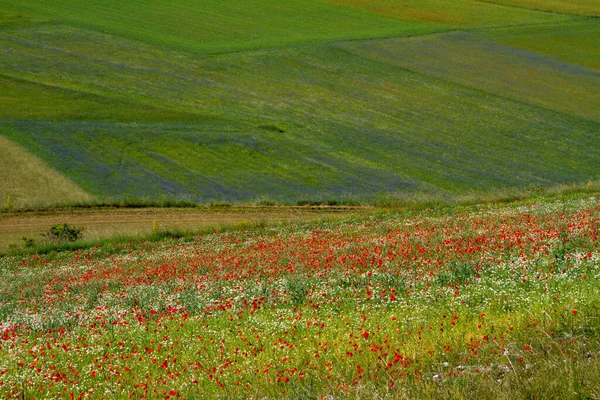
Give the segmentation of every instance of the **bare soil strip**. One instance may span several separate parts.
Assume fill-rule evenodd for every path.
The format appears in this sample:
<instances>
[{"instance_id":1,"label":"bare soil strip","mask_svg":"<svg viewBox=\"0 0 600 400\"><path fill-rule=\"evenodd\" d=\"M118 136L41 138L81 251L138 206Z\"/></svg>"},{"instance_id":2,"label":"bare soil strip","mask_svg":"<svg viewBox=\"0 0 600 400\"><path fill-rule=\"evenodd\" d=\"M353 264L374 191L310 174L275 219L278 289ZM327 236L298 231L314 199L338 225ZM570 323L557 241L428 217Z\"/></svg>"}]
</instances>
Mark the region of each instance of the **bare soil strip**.
<instances>
[{"instance_id":1,"label":"bare soil strip","mask_svg":"<svg viewBox=\"0 0 600 400\"><path fill-rule=\"evenodd\" d=\"M234 207L201 209L203 208L105 208L16 211L0 213L0 250L6 250L11 244L22 245L24 236L39 241L43 240L41 234L55 224L64 223L77 227L83 228L83 239L88 240L96 240L119 236L139 236L151 233L155 226L162 230L198 231L210 228L216 228L238 224L306 221L346 215L370 208L358 207L340 207L313 206L309 207Z\"/></svg>"}]
</instances>

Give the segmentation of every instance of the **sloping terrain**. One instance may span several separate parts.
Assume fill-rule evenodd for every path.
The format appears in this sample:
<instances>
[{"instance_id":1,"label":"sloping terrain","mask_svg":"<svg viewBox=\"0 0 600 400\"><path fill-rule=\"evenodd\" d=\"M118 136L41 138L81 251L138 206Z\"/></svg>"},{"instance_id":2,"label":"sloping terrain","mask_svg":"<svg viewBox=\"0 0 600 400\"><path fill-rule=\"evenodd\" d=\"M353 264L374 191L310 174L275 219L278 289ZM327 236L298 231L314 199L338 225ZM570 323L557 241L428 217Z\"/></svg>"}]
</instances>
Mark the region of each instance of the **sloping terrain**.
<instances>
[{"instance_id":1,"label":"sloping terrain","mask_svg":"<svg viewBox=\"0 0 600 400\"><path fill-rule=\"evenodd\" d=\"M557 14L553 15L538 12L534 10L527 9L526 2L535 0L513 0L501 1L461 0L442 1L434 0L326 0L331 3L345 6L355 10L368 10L378 15L391 17L403 21L426 21L443 26L463 29L468 28L487 28L497 26L520 25L528 25L560 20L565 20L565 16ZM567 4L559 4L561 10L568 8L579 10L579 7L563 7ZM577 0L583 6L585 2L594 2L594 0ZM557 8L547 7L544 11L557 11ZM599 7L588 4L586 10L591 7L595 11ZM574 3L563 0L556 0L555 3Z\"/></svg>"},{"instance_id":2,"label":"sloping terrain","mask_svg":"<svg viewBox=\"0 0 600 400\"><path fill-rule=\"evenodd\" d=\"M568 23L535 25L507 28L487 31L485 35L492 40L498 41L507 45L547 55L560 60L600 71L600 24L597 19L589 18L584 19L576 19Z\"/></svg>"},{"instance_id":3,"label":"sloping terrain","mask_svg":"<svg viewBox=\"0 0 600 400\"><path fill-rule=\"evenodd\" d=\"M79 202L91 201L92 197L64 176L51 168L16 144L0 136L0 194L0 206L10 205L16 207L35 205L50 205L54 203Z\"/></svg>"},{"instance_id":4,"label":"sloping terrain","mask_svg":"<svg viewBox=\"0 0 600 400\"><path fill-rule=\"evenodd\" d=\"M344 45L344 48L385 63L395 65L421 74L430 76L530 104L535 104L556 111L600 122L600 72L557 61L546 56L520 50L482 39L473 34L456 33L426 36L421 36L410 39L396 39L374 42L354 42ZM600 39L594 39L600 43Z\"/></svg>"},{"instance_id":5,"label":"sloping terrain","mask_svg":"<svg viewBox=\"0 0 600 400\"><path fill-rule=\"evenodd\" d=\"M518 7L461 0L437 7L434 3L349 1L277 2L266 0L252 6L231 0L200 7L187 0L168 5L147 1L135 5L105 1L88 8L82 1L45 2L30 0L0 3L0 134L20 144L98 198L147 197L167 196L202 201L214 200L247 201L265 197L286 202L308 199L345 199L371 200L390 194L423 192L445 194L484 189L579 182L600 179L599 112L600 75L593 55L586 55L597 45L595 19L533 11ZM565 56L558 33L536 42L546 29L567 31L572 57ZM435 17L433 11L450 15Z\"/></svg>"},{"instance_id":6,"label":"sloping terrain","mask_svg":"<svg viewBox=\"0 0 600 400\"><path fill-rule=\"evenodd\" d=\"M596 16L600 16L600 3L594 0L488 0L488 2L535 10L546 11L558 13L563 13L579 15Z\"/></svg>"},{"instance_id":7,"label":"sloping terrain","mask_svg":"<svg viewBox=\"0 0 600 400\"><path fill-rule=\"evenodd\" d=\"M159 241L107 243L80 250L0 257L0 398L110 398L310 399L333 398L342 400L451 399L594 399L600 386L600 336L598 298L600 268L600 192L591 190L579 193L504 203L429 208L420 211L382 212L327 221L266 225Z\"/></svg>"},{"instance_id":8,"label":"sloping terrain","mask_svg":"<svg viewBox=\"0 0 600 400\"><path fill-rule=\"evenodd\" d=\"M174 2L161 2L150 0L127 2L117 0L87 1L58 0L50 2L43 0L0 1L0 7L30 15L38 19L115 35L180 50L202 53L218 53L310 42L320 42L338 39L351 39L424 33L441 29L437 25L419 21L405 21L401 23L392 18L365 10L344 7L319 0L258 0L250 2L239 0L205 0L201 2L190 0L181 0Z\"/></svg>"}]
</instances>

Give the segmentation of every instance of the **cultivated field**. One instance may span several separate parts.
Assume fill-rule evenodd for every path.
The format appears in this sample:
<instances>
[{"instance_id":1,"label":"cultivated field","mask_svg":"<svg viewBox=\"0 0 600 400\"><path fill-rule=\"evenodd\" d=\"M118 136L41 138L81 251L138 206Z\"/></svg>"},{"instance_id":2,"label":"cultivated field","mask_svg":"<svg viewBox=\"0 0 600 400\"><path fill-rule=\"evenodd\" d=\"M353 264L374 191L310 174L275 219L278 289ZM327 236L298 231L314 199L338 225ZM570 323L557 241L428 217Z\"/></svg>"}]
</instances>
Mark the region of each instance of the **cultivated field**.
<instances>
[{"instance_id":1,"label":"cultivated field","mask_svg":"<svg viewBox=\"0 0 600 400\"><path fill-rule=\"evenodd\" d=\"M575 14L591 16L600 16L600 4L594 0L572 0L568 1L560 0L492 0L493 3L508 5L516 7L560 13Z\"/></svg>"},{"instance_id":2,"label":"cultivated field","mask_svg":"<svg viewBox=\"0 0 600 400\"><path fill-rule=\"evenodd\" d=\"M259 227L165 241L106 245L73 252L0 258L0 330L0 395L5 398L313 398L497 398L596 398L600 395L599 266L600 192L498 205L440 208L404 213L381 213L336 221Z\"/></svg>"},{"instance_id":3,"label":"cultivated field","mask_svg":"<svg viewBox=\"0 0 600 400\"><path fill-rule=\"evenodd\" d=\"M251 3L241 0L206 0L200 5L194 0L183 0L168 3L144 0L133 3L114 0L104 0L96 2L92 5L82 0L59 0L51 2L40 0L7 0L0 2L1 7L13 12L25 14L42 23L50 21L98 32L103 32L143 42L196 53L219 53L311 42L321 42L339 39L352 39L425 33L440 30L437 25L419 21L405 21L400 24L394 19L364 10L341 7L327 1L313 0L289 0L284 3L276 0L258 0Z\"/></svg>"},{"instance_id":4,"label":"cultivated field","mask_svg":"<svg viewBox=\"0 0 600 400\"><path fill-rule=\"evenodd\" d=\"M596 71L600 70L600 55L597 50L600 45L600 26L595 19L576 19L569 23L535 25L492 30L487 31L485 35L491 39L511 46L547 55L557 59L589 68Z\"/></svg>"},{"instance_id":5,"label":"cultivated field","mask_svg":"<svg viewBox=\"0 0 600 400\"><path fill-rule=\"evenodd\" d=\"M198 202L219 201L250 202L267 197L273 202L294 203L300 200L375 201L391 194L420 193L451 196L469 190L555 185L599 179L600 148L596 139L600 126L600 76L598 70L599 27L595 2L548 2L538 8L534 1L488 2L457 0L442 3L431 1L277 1L243 2L239 0L212 1L199 8L195 1L156 2L76 1L3 0L0 9L0 135L15 142L99 200L134 197L156 199L163 197ZM29 181L12 179L25 187L14 189L13 197L18 204L33 204L38 200L27 196Z\"/></svg>"}]
</instances>

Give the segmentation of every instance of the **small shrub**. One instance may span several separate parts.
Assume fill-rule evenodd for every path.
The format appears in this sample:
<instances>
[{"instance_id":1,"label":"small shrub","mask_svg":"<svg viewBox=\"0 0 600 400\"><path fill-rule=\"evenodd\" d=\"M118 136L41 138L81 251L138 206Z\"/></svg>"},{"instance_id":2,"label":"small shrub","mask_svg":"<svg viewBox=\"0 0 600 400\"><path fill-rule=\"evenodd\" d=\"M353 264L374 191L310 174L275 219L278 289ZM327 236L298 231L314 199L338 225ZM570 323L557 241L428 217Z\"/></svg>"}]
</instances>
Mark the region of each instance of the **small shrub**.
<instances>
[{"instance_id":1,"label":"small shrub","mask_svg":"<svg viewBox=\"0 0 600 400\"><path fill-rule=\"evenodd\" d=\"M82 232L83 228L78 228L72 227L65 223L53 225L46 233L45 231L42 235L45 237L51 242L73 242L79 240L82 236Z\"/></svg>"},{"instance_id":2,"label":"small shrub","mask_svg":"<svg viewBox=\"0 0 600 400\"><path fill-rule=\"evenodd\" d=\"M279 127L275 125L267 124L257 126L261 129L272 132L280 133L284 133L285 131Z\"/></svg>"},{"instance_id":3,"label":"small shrub","mask_svg":"<svg viewBox=\"0 0 600 400\"><path fill-rule=\"evenodd\" d=\"M27 248L31 248L35 246L35 240L32 238L25 236L22 237L23 243L23 247Z\"/></svg>"},{"instance_id":4,"label":"small shrub","mask_svg":"<svg viewBox=\"0 0 600 400\"><path fill-rule=\"evenodd\" d=\"M308 291L308 286L306 282L300 279L293 279L287 281L286 288L291 300L292 304L296 307L302 305L306 301L309 290Z\"/></svg>"},{"instance_id":5,"label":"small shrub","mask_svg":"<svg viewBox=\"0 0 600 400\"><path fill-rule=\"evenodd\" d=\"M232 207L232 204L226 201L210 201L209 206L209 207L214 208L227 208Z\"/></svg>"}]
</instances>

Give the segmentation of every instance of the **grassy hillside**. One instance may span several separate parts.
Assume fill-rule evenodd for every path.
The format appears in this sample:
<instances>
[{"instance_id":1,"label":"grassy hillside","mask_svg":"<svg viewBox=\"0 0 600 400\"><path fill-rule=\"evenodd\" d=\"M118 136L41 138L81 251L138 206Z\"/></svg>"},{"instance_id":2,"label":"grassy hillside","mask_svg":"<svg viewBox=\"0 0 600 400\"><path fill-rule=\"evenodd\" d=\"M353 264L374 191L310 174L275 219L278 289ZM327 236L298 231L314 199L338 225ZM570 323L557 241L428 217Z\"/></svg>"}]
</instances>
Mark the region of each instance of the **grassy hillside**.
<instances>
[{"instance_id":1,"label":"grassy hillside","mask_svg":"<svg viewBox=\"0 0 600 400\"><path fill-rule=\"evenodd\" d=\"M95 195L119 196L126 193L139 196L171 195L194 199L247 200L266 195L288 201L301 198L358 196L366 200L390 192L415 191L460 191L501 186L518 186L598 179L596 136L599 125L596 107L598 76L533 54L511 51L471 36L457 34L421 39L392 40L316 45L197 58L139 45L135 54L125 51L133 43L69 28L43 27L10 32L13 40L0 36L4 52L19 56L5 57L1 68L5 74L18 75L52 86L64 86L76 91L88 88L114 105L105 109L106 121L65 121L57 108L57 117L38 121L5 118L1 132L32 150ZM430 60L449 70L440 74L409 52L415 43L457 47ZM122 112L121 101L152 104L155 122L132 119ZM505 77L495 72L499 49L505 50L505 73L519 81L505 89ZM452 51L465 53L465 48L478 52L470 59L461 58L454 63L479 62L452 70ZM174 120L171 110L200 113L205 121ZM479 70L478 81L461 81L460 70ZM89 46L81 47L72 38L79 33ZM577 100L571 103L555 95L559 92ZM104 53L94 51L101 44L106 45ZM589 118L569 116L566 111ZM124 84L115 86L115 79Z\"/></svg>"},{"instance_id":2,"label":"grassy hillside","mask_svg":"<svg viewBox=\"0 0 600 400\"><path fill-rule=\"evenodd\" d=\"M584 19L577 19L569 23L549 24L493 30L486 32L486 36L492 40L498 41L507 45L541 53L567 62L576 64L600 71L600 24L597 19L586 18Z\"/></svg>"},{"instance_id":3,"label":"grassy hillside","mask_svg":"<svg viewBox=\"0 0 600 400\"><path fill-rule=\"evenodd\" d=\"M8 197L14 207L21 207L31 205L48 205L61 202L82 202L92 200L91 196L63 175L52 169L43 162L30 154L22 148L0 135L0 207L7 205Z\"/></svg>"},{"instance_id":4,"label":"grassy hillside","mask_svg":"<svg viewBox=\"0 0 600 400\"><path fill-rule=\"evenodd\" d=\"M345 44L344 48L356 53L385 63L395 65L425 75L431 76L496 95L538 105L551 110L600 122L600 73L557 61L545 56L538 55L482 39L476 35L461 33L447 34L415 37L411 39L393 39L382 41L360 42ZM590 45L581 47L590 49L600 44L600 38L593 36ZM597 54L590 54L586 59L593 60ZM600 24L595 24L594 28L600 32L597 28Z\"/></svg>"},{"instance_id":5,"label":"grassy hillside","mask_svg":"<svg viewBox=\"0 0 600 400\"><path fill-rule=\"evenodd\" d=\"M0 110L0 119L41 120L89 120L91 115L96 120L141 121L188 120L200 120L205 119L202 115L163 109L134 102L109 98L84 91L73 89L66 89L52 83L46 84L8 76L0 75L0 86L2 90L0 94L0 102L3 106Z\"/></svg>"},{"instance_id":6,"label":"grassy hillside","mask_svg":"<svg viewBox=\"0 0 600 400\"><path fill-rule=\"evenodd\" d=\"M511 4L506 5L499 1L461 0L440 1L436 0L326 0L331 3L341 5L356 10L367 10L382 16L387 16L404 21L425 21L442 26L456 28L479 28L497 26L537 24L566 19L564 16L546 14L520 7L515 7ZM587 1L591 2L595 0L577 0L583 2Z\"/></svg>"},{"instance_id":7,"label":"grassy hillside","mask_svg":"<svg viewBox=\"0 0 600 400\"><path fill-rule=\"evenodd\" d=\"M11 26L30 23L32 20L31 16L21 13L15 12L11 12L6 10L0 9L0 26Z\"/></svg>"},{"instance_id":8,"label":"grassy hillside","mask_svg":"<svg viewBox=\"0 0 600 400\"><path fill-rule=\"evenodd\" d=\"M0 8L29 15L35 18L107 33L197 53L217 53L286 45L298 43L422 34L452 28L466 28L533 24L564 20L562 16L471 0L454 0L445 2L413 0L408 1L390 0L381 1L361 0L256 0L250 2L242 0L206 0L201 3L190 0L182 0L167 3L150 0L131 2L104 0L92 3L82 0L1 0Z\"/></svg>"},{"instance_id":9,"label":"grassy hillside","mask_svg":"<svg viewBox=\"0 0 600 400\"><path fill-rule=\"evenodd\" d=\"M307 1L215 2L199 8L194 1L128 3L26 0L0 2L0 135L15 141L98 198L170 196L198 201L218 200L247 201L262 198L292 202L304 199L374 199L392 194L404 195L419 192L447 194L486 189L600 180L600 148L596 139L600 126L600 79L595 57L597 22L593 19L533 11L517 7L463 0L440 4L436 2ZM562 49L564 40L573 50L567 54Z\"/></svg>"},{"instance_id":10,"label":"grassy hillside","mask_svg":"<svg viewBox=\"0 0 600 400\"><path fill-rule=\"evenodd\" d=\"M0 1L0 7L72 26L85 28L178 49L200 53L211 53L287 45L297 43L425 33L441 29L435 25L419 21L404 21L400 23L394 19L364 10L347 8L319 0L256 0L251 2L240 0L206 0L201 3L190 0L183 0L168 3L149 0L126 2L115 0L104 0L91 3L83 0L61 0L49 2L42 0L8 1Z\"/></svg>"},{"instance_id":11,"label":"grassy hillside","mask_svg":"<svg viewBox=\"0 0 600 400\"><path fill-rule=\"evenodd\" d=\"M600 3L595 0L488 0L488 2L535 10L569 14L592 16L600 16Z\"/></svg>"}]
</instances>

